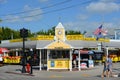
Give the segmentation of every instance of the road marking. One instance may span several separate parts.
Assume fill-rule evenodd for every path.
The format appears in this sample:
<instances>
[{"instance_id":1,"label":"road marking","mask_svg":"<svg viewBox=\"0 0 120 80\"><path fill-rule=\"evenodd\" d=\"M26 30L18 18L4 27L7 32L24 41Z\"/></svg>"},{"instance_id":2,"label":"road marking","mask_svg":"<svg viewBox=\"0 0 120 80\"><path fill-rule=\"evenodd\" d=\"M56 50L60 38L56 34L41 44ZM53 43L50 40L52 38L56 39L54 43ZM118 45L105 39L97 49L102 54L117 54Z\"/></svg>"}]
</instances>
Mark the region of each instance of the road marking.
<instances>
[{"instance_id":1,"label":"road marking","mask_svg":"<svg viewBox=\"0 0 120 80\"><path fill-rule=\"evenodd\" d=\"M53 78L60 78L64 76L62 76L56 75L52 75L48 77Z\"/></svg>"},{"instance_id":2,"label":"road marking","mask_svg":"<svg viewBox=\"0 0 120 80\"><path fill-rule=\"evenodd\" d=\"M91 76L88 74L82 74L82 76L87 77Z\"/></svg>"}]
</instances>

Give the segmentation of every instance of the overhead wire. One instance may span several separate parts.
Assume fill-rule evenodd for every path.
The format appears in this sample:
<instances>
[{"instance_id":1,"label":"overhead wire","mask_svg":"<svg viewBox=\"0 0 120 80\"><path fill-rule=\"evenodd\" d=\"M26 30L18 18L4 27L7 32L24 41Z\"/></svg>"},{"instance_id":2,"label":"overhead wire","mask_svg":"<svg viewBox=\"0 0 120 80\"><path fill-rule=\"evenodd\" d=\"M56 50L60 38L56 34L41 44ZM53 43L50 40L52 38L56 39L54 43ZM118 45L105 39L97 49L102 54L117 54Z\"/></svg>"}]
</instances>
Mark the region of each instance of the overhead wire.
<instances>
[{"instance_id":1,"label":"overhead wire","mask_svg":"<svg viewBox=\"0 0 120 80\"><path fill-rule=\"evenodd\" d=\"M27 16L18 17L20 18L18 19L22 18L26 18L33 17L45 14L56 12L64 10L78 6L92 2L94 0L91 0L77 4L69 6L62 8L57 9L45 12L39 14ZM10 20L14 20L12 19L4 19L5 21L8 20L6 21Z\"/></svg>"},{"instance_id":2,"label":"overhead wire","mask_svg":"<svg viewBox=\"0 0 120 80\"><path fill-rule=\"evenodd\" d=\"M59 2L45 7L40 8L41 9L45 9L57 6L63 4L67 3L73 0L64 0L66 1ZM22 14L30 12L40 10L38 8L36 9L34 9L25 11L13 13L2 15L0 15L1 16L13 15Z\"/></svg>"}]
</instances>

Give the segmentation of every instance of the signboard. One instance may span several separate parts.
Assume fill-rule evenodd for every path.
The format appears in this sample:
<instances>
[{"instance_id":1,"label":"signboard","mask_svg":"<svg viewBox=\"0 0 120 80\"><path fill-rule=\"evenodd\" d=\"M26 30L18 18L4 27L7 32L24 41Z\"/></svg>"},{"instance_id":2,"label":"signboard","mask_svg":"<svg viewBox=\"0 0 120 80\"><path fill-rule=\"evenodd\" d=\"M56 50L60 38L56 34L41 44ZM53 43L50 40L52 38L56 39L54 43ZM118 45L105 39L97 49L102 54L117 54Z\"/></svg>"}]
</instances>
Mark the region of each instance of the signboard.
<instances>
[{"instance_id":1,"label":"signboard","mask_svg":"<svg viewBox=\"0 0 120 80\"><path fill-rule=\"evenodd\" d=\"M40 40L53 40L54 38L54 36L52 35L41 35L37 36L37 39Z\"/></svg>"},{"instance_id":2,"label":"signboard","mask_svg":"<svg viewBox=\"0 0 120 80\"><path fill-rule=\"evenodd\" d=\"M51 61L51 67L54 67L55 66L55 62L53 61Z\"/></svg>"},{"instance_id":3,"label":"signboard","mask_svg":"<svg viewBox=\"0 0 120 80\"><path fill-rule=\"evenodd\" d=\"M3 59L0 55L0 61L3 61Z\"/></svg>"},{"instance_id":4,"label":"signboard","mask_svg":"<svg viewBox=\"0 0 120 80\"><path fill-rule=\"evenodd\" d=\"M93 60L88 60L88 62L89 68L95 67L94 66Z\"/></svg>"},{"instance_id":5,"label":"signboard","mask_svg":"<svg viewBox=\"0 0 120 80\"><path fill-rule=\"evenodd\" d=\"M12 43L13 42L22 42L24 40L20 39L13 39L9 41Z\"/></svg>"},{"instance_id":6,"label":"signboard","mask_svg":"<svg viewBox=\"0 0 120 80\"><path fill-rule=\"evenodd\" d=\"M83 35L68 35L66 36L67 40L82 40L83 39Z\"/></svg>"},{"instance_id":7,"label":"signboard","mask_svg":"<svg viewBox=\"0 0 120 80\"><path fill-rule=\"evenodd\" d=\"M94 60L102 60L102 53L95 53L94 56Z\"/></svg>"},{"instance_id":8,"label":"signboard","mask_svg":"<svg viewBox=\"0 0 120 80\"><path fill-rule=\"evenodd\" d=\"M54 69L68 69L69 67L69 60L49 60L48 62L48 66L50 70L51 68Z\"/></svg>"},{"instance_id":9,"label":"signboard","mask_svg":"<svg viewBox=\"0 0 120 80\"><path fill-rule=\"evenodd\" d=\"M89 37L85 37L82 35L68 35L66 36L67 40L78 40L91 41L97 41L106 42L110 42L110 40L109 39L99 38L99 40L96 40L96 38Z\"/></svg>"},{"instance_id":10,"label":"signboard","mask_svg":"<svg viewBox=\"0 0 120 80\"><path fill-rule=\"evenodd\" d=\"M69 40L78 40L91 41L97 41L96 39L97 38L88 37L84 37L84 35L66 35L66 39ZM39 35L36 37L26 38L29 40L54 40L54 36L52 35ZM99 38L98 42L99 41L102 42L110 42L110 40L109 39ZM11 40L9 41L11 42L22 42L22 39L13 39Z\"/></svg>"},{"instance_id":11,"label":"signboard","mask_svg":"<svg viewBox=\"0 0 120 80\"><path fill-rule=\"evenodd\" d=\"M87 63L83 62L80 64L81 68L87 68Z\"/></svg>"},{"instance_id":12,"label":"signboard","mask_svg":"<svg viewBox=\"0 0 120 80\"><path fill-rule=\"evenodd\" d=\"M20 63L20 61L21 57L19 56L13 57L5 56L7 57L3 57L3 63Z\"/></svg>"}]
</instances>

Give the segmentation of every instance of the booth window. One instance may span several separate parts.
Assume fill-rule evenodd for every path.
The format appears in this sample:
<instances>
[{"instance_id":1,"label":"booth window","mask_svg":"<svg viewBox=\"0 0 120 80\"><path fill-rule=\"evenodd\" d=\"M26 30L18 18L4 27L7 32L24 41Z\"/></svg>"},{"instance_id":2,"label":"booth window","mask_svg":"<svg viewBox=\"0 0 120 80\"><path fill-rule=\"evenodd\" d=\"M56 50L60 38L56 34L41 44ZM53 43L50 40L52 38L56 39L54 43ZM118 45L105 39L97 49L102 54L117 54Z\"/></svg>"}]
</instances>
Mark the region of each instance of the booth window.
<instances>
[{"instance_id":1,"label":"booth window","mask_svg":"<svg viewBox=\"0 0 120 80\"><path fill-rule=\"evenodd\" d=\"M69 50L51 50L49 56L50 59L54 59L65 58L69 58Z\"/></svg>"}]
</instances>

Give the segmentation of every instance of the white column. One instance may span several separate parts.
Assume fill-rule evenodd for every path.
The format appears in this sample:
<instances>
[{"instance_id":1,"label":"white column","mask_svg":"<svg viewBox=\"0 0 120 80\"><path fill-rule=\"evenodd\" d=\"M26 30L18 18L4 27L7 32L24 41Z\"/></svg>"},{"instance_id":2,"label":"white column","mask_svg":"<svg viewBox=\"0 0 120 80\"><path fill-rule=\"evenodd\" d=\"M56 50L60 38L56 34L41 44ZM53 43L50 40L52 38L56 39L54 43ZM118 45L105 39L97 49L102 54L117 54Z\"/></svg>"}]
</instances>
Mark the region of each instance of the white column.
<instances>
[{"instance_id":1,"label":"white column","mask_svg":"<svg viewBox=\"0 0 120 80\"><path fill-rule=\"evenodd\" d=\"M102 45L103 44L99 43L96 45L98 46L98 50L101 51Z\"/></svg>"},{"instance_id":2,"label":"white column","mask_svg":"<svg viewBox=\"0 0 120 80\"><path fill-rule=\"evenodd\" d=\"M39 59L40 57L39 69L41 72L41 49L38 51L40 51L39 54L40 54Z\"/></svg>"},{"instance_id":3,"label":"white column","mask_svg":"<svg viewBox=\"0 0 120 80\"><path fill-rule=\"evenodd\" d=\"M18 49L16 49L16 56L18 56Z\"/></svg>"},{"instance_id":4,"label":"white column","mask_svg":"<svg viewBox=\"0 0 120 80\"><path fill-rule=\"evenodd\" d=\"M106 47L106 55L108 59L108 53L109 55L108 51L108 47Z\"/></svg>"},{"instance_id":5,"label":"white column","mask_svg":"<svg viewBox=\"0 0 120 80\"><path fill-rule=\"evenodd\" d=\"M69 67L70 71L72 71L72 52L73 50L71 48L70 52L70 56Z\"/></svg>"},{"instance_id":6,"label":"white column","mask_svg":"<svg viewBox=\"0 0 120 80\"><path fill-rule=\"evenodd\" d=\"M5 52L3 52L3 56L7 56Z\"/></svg>"},{"instance_id":7,"label":"white column","mask_svg":"<svg viewBox=\"0 0 120 80\"><path fill-rule=\"evenodd\" d=\"M47 50L47 71L49 71L49 67L48 63L49 59L50 50Z\"/></svg>"},{"instance_id":8,"label":"white column","mask_svg":"<svg viewBox=\"0 0 120 80\"><path fill-rule=\"evenodd\" d=\"M79 57L78 61L78 65L79 71L81 71L80 60L80 48L79 50L78 59Z\"/></svg>"},{"instance_id":9,"label":"white column","mask_svg":"<svg viewBox=\"0 0 120 80\"><path fill-rule=\"evenodd\" d=\"M117 31L115 31L115 41L117 38Z\"/></svg>"}]
</instances>

